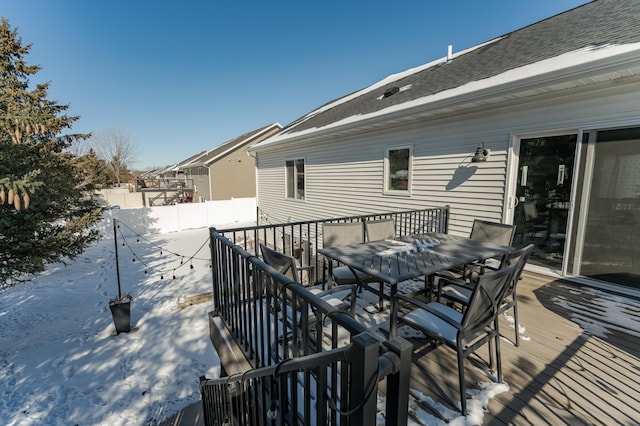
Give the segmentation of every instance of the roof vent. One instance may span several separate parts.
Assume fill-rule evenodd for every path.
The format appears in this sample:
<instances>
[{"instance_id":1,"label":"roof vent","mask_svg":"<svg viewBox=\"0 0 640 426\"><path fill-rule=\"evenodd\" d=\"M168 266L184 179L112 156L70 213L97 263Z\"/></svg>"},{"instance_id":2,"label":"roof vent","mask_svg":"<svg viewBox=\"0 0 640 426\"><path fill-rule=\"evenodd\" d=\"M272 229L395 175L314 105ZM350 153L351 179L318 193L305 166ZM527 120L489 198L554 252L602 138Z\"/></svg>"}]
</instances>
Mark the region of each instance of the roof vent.
<instances>
[{"instance_id":1,"label":"roof vent","mask_svg":"<svg viewBox=\"0 0 640 426\"><path fill-rule=\"evenodd\" d=\"M399 92L400 88L396 86L393 86L384 91L383 98L389 97L393 95L398 92Z\"/></svg>"}]
</instances>

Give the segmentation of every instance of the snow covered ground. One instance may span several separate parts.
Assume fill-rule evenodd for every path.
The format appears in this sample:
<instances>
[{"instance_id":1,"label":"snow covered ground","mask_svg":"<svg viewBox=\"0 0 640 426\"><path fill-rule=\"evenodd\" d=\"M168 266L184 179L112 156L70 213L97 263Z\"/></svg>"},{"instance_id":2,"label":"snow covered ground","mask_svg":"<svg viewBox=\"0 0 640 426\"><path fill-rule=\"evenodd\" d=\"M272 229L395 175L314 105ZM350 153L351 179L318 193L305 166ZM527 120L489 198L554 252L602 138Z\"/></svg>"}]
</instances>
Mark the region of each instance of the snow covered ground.
<instances>
[{"instance_id":1,"label":"snow covered ground","mask_svg":"<svg viewBox=\"0 0 640 426\"><path fill-rule=\"evenodd\" d=\"M177 309L180 295L190 296L211 291L211 276L209 267L208 228L155 236L138 241L135 237L119 241L120 272L122 291L133 295L131 322L134 331L116 336L108 301L117 294L117 278L113 240L102 240L68 265L49 265L44 273L28 283L18 285L0 294L0 425L111 425L118 424L137 425L154 424L199 399L198 379L200 375L217 376L220 363L208 338L207 313L212 310L212 302ZM199 254L194 252L205 242Z\"/></svg>"},{"instance_id":2,"label":"snow covered ground","mask_svg":"<svg viewBox=\"0 0 640 426\"><path fill-rule=\"evenodd\" d=\"M119 264L122 292L133 295L131 322L133 331L116 335L108 303L118 293L114 241L105 238L69 264L48 265L45 272L27 283L18 285L0 294L0 425L153 425L200 399L198 383L200 376L219 377L219 360L208 337L207 313L213 309L211 302L179 308L181 298L211 292L211 275L209 267L208 228L151 236L138 237L130 232L118 236ZM507 391L508 387L487 382L482 389L474 391L470 414L467 419L414 391L413 396L433 407L456 425L481 424L487 401L498 393ZM411 410L424 425L443 425L442 421L411 404ZM385 407L381 397L379 407Z\"/></svg>"}]
</instances>

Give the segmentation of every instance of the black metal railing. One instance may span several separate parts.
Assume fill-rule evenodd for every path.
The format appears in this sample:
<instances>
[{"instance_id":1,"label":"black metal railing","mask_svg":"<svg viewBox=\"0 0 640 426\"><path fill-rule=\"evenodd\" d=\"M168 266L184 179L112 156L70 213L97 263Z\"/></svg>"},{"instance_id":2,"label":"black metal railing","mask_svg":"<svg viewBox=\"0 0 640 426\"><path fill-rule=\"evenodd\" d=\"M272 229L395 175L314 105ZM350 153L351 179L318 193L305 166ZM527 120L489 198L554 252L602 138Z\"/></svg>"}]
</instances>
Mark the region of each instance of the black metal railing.
<instances>
[{"instance_id":1,"label":"black metal railing","mask_svg":"<svg viewBox=\"0 0 640 426\"><path fill-rule=\"evenodd\" d=\"M268 224L250 227L232 228L217 230L222 234L251 253L257 254L259 244L264 243L277 250L286 254L294 256L299 261L301 266L307 267L311 274L303 276L303 280L313 282L326 281L324 258L317 255L317 250L322 248L322 224L327 223L352 222L361 222L389 218L394 220L397 236L426 233L431 232L448 233L450 212L449 205L444 207L354 216L308 221L274 224Z\"/></svg>"},{"instance_id":2,"label":"black metal railing","mask_svg":"<svg viewBox=\"0 0 640 426\"><path fill-rule=\"evenodd\" d=\"M322 223L364 221L390 217L394 219L397 236L429 232L446 232L448 228L449 206L442 208L292 223L210 231L213 284L214 314L220 317L254 370L226 378L201 381L201 391L207 424L261 424L273 416L286 424L370 424L375 422L375 394L386 376L386 424L401 424L407 421L408 386L411 357L411 345L402 339L387 341L384 335L374 334L354 318L315 295L300 283L293 282L265 263L256 255L258 243L264 243L294 255L302 265L308 265L317 271L307 279L314 282L324 275L321 257L316 253L321 246Z\"/></svg>"},{"instance_id":3,"label":"black metal railing","mask_svg":"<svg viewBox=\"0 0 640 426\"><path fill-rule=\"evenodd\" d=\"M387 350L381 351L382 343L372 335L365 333L353 337L353 343L345 347L297 358L286 359L274 365L219 379L207 379L201 376L200 387L205 425L263 425L267 424L310 425L366 425L377 424L377 389L382 379L386 379L386 388L391 390L387 400L385 418L388 425L406 425L412 345L400 337L384 344Z\"/></svg>"}]
</instances>

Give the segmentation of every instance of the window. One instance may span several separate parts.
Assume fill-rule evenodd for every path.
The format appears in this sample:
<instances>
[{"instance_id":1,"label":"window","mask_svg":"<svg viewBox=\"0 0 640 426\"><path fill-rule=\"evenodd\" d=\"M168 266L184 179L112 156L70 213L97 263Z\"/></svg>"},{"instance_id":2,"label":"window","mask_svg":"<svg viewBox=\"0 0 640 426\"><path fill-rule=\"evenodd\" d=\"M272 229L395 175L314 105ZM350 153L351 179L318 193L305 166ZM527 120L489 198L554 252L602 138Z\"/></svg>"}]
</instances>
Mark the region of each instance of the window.
<instances>
[{"instance_id":1,"label":"window","mask_svg":"<svg viewBox=\"0 0 640 426\"><path fill-rule=\"evenodd\" d=\"M305 199L305 170L304 159L298 159L294 160L286 160L286 190L287 198L298 199Z\"/></svg>"},{"instance_id":2,"label":"window","mask_svg":"<svg viewBox=\"0 0 640 426\"><path fill-rule=\"evenodd\" d=\"M385 156L385 182L384 191L388 193L400 193L405 194L410 191L412 151L412 146L404 146L400 147L392 147L387 149Z\"/></svg>"},{"instance_id":3,"label":"window","mask_svg":"<svg viewBox=\"0 0 640 426\"><path fill-rule=\"evenodd\" d=\"M198 170L198 179L199 181L203 181L204 179L204 169L203 167L199 167Z\"/></svg>"}]
</instances>

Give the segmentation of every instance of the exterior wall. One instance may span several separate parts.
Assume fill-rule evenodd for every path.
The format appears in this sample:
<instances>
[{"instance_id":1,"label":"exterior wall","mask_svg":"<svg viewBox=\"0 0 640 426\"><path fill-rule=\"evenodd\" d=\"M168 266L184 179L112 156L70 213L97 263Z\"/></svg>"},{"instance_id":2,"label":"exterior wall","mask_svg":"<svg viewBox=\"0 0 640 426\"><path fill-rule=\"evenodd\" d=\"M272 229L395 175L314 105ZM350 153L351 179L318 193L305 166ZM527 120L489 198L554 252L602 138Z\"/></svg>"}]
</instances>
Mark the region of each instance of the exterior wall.
<instances>
[{"instance_id":1,"label":"exterior wall","mask_svg":"<svg viewBox=\"0 0 640 426\"><path fill-rule=\"evenodd\" d=\"M260 220L272 223L330 217L451 205L450 231L454 234L467 236L474 218L499 221L509 216L505 193L508 183L508 153L515 136L540 132L569 133L584 129L640 125L640 82L630 81L626 84L610 84L591 91L557 93L551 98L538 97L527 102L519 100L512 104L448 118L435 119L416 124L391 127L365 134L265 149L257 152L258 178L258 204L261 214ZM413 144L412 196L393 196L383 194L383 162L386 146ZM305 200L291 200L285 198L285 159L305 158ZM475 148L482 143L491 151L487 163L470 163Z\"/></svg>"},{"instance_id":2,"label":"exterior wall","mask_svg":"<svg viewBox=\"0 0 640 426\"><path fill-rule=\"evenodd\" d=\"M203 166L194 168L191 169L193 182L197 190L194 194L194 202L199 202L201 198L205 201L211 201L210 196L211 189L210 188L210 171L208 167Z\"/></svg>"},{"instance_id":3,"label":"exterior wall","mask_svg":"<svg viewBox=\"0 0 640 426\"><path fill-rule=\"evenodd\" d=\"M130 192L129 188L111 188L109 189L103 189L98 191L98 195L104 200L107 206L117 206L122 209L133 208L138 208L143 206L143 194L139 192Z\"/></svg>"},{"instance_id":4,"label":"exterior wall","mask_svg":"<svg viewBox=\"0 0 640 426\"><path fill-rule=\"evenodd\" d=\"M217 160L209 166L209 172L211 183L211 200L220 200L243 197L256 197L256 191L255 159L246 153L247 146L230 153L223 157Z\"/></svg>"}]
</instances>

